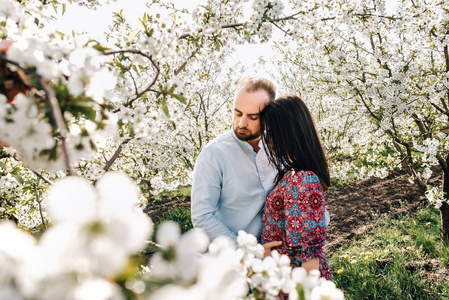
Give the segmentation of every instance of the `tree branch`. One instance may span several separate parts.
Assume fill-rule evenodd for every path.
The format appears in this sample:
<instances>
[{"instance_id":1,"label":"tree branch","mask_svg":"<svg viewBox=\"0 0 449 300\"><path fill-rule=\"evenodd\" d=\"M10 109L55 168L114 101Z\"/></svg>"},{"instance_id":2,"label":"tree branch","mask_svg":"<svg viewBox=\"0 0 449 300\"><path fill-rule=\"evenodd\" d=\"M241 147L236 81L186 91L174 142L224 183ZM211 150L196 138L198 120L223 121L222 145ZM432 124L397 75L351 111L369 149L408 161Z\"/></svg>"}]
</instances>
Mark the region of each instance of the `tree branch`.
<instances>
[{"instance_id":1,"label":"tree branch","mask_svg":"<svg viewBox=\"0 0 449 300\"><path fill-rule=\"evenodd\" d=\"M40 173L37 171L33 169L30 169L37 177L41 179L45 182L50 185L51 185L55 184Z\"/></svg>"},{"instance_id":2,"label":"tree branch","mask_svg":"<svg viewBox=\"0 0 449 300\"><path fill-rule=\"evenodd\" d=\"M39 194L37 188L37 184L34 184L34 189L36 194L36 198L38 203L40 215L41 216L42 224L43 224L45 229L46 229L46 224L42 209L41 202L42 201L39 196Z\"/></svg>"},{"instance_id":3,"label":"tree branch","mask_svg":"<svg viewBox=\"0 0 449 300\"><path fill-rule=\"evenodd\" d=\"M423 121L420 119L416 113L414 113L411 115L418 127L420 132L422 133L425 138L428 138L429 136L429 132L425 127Z\"/></svg>"},{"instance_id":4,"label":"tree branch","mask_svg":"<svg viewBox=\"0 0 449 300\"><path fill-rule=\"evenodd\" d=\"M448 47L446 44L444 47L444 52L446 67L446 72L449 72L449 54Z\"/></svg>"},{"instance_id":5,"label":"tree branch","mask_svg":"<svg viewBox=\"0 0 449 300\"><path fill-rule=\"evenodd\" d=\"M364 99L362 94L358 92L357 94L358 94L360 99L370 115L379 122L381 121L381 118L375 114L367 104Z\"/></svg>"},{"instance_id":6,"label":"tree branch","mask_svg":"<svg viewBox=\"0 0 449 300\"><path fill-rule=\"evenodd\" d=\"M307 14L307 10L306 12L301 11L288 16L282 18L272 19L263 19L262 18L261 23L270 22L277 22L289 20L294 20L296 16L302 14ZM239 28L246 24L242 22L239 23L236 23L223 25L222 24L221 29ZM177 39L184 39L188 37L192 37L192 35L190 34L183 34ZM201 28L199 31L198 29L198 33L202 32ZM309 12L313 10L312 8Z\"/></svg>"},{"instance_id":7,"label":"tree branch","mask_svg":"<svg viewBox=\"0 0 449 300\"><path fill-rule=\"evenodd\" d=\"M124 105L128 107L132 106L133 102L143 96L146 92L150 91L156 82L158 78L160 73L160 69L158 64L153 60L152 55L149 55L142 52L143 51L128 49L124 49L126 50L119 50L107 51L103 52L104 55L108 55L121 54L128 53L137 54L143 56L148 59L149 59L153 66L156 70L156 73L153 80L143 91L136 93L136 95Z\"/></svg>"},{"instance_id":8,"label":"tree branch","mask_svg":"<svg viewBox=\"0 0 449 300\"><path fill-rule=\"evenodd\" d=\"M53 91L47 85L44 81L41 76L38 75L38 81L45 93L47 101L49 102L54 120L62 142L62 147L64 155L65 162L69 175L75 176L76 173L72 165L71 156L68 147L66 137L67 139L67 134L66 127L58 101Z\"/></svg>"},{"instance_id":9,"label":"tree branch","mask_svg":"<svg viewBox=\"0 0 449 300\"><path fill-rule=\"evenodd\" d=\"M125 139L119 146L113 155L107 162L104 168L102 169L106 172L109 170L112 165L116 160L119 156L121 152L124 145L128 143L131 139L132 138L127 138L129 139Z\"/></svg>"}]
</instances>

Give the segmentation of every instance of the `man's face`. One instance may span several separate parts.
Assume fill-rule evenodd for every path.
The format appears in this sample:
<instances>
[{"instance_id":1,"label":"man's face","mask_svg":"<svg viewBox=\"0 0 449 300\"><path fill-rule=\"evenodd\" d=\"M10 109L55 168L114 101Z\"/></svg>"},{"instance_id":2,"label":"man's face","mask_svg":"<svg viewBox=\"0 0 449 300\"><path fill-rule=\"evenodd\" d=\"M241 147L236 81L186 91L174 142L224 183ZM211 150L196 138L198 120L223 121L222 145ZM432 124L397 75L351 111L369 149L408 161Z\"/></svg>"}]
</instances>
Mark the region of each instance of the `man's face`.
<instances>
[{"instance_id":1,"label":"man's face","mask_svg":"<svg viewBox=\"0 0 449 300\"><path fill-rule=\"evenodd\" d=\"M259 90L252 92L247 92L243 90L237 94L234 104L233 129L238 138L243 141L248 141L260 138L260 127L259 112L269 103L269 94L264 90Z\"/></svg>"}]
</instances>

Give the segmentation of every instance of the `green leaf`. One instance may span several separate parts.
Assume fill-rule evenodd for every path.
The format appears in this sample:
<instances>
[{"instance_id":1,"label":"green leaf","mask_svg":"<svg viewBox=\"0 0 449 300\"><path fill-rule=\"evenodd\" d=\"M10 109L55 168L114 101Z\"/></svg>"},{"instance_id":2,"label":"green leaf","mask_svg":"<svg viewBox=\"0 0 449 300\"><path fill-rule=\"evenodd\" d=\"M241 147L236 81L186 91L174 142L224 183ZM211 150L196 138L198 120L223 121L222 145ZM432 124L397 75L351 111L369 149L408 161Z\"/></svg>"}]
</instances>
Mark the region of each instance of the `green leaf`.
<instances>
[{"instance_id":1,"label":"green leaf","mask_svg":"<svg viewBox=\"0 0 449 300\"><path fill-rule=\"evenodd\" d=\"M136 37L137 34L140 33L141 30L136 30L132 32L131 32L128 37L127 42L129 42Z\"/></svg>"},{"instance_id":2,"label":"green leaf","mask_svg":"<svg viewBox=\"0 0 449 300\"><path fill-rule=\"evenodd\" d=\"M214 45L215 45L218 51L220 51L220 49L223 44L219 39L215 39L214 41Z\"/></svg>"},{"instance_id":3,"label":"green leaf","mask_svg":"<svg viewBox=\"0 0 449 300\"><path fill-rule=\"evenodd\" d=\"M20 167L16 167L10 172L13 173L17 173L22 170L21 169Z\"/></svg>"},{"instance_id":4,"label":"green leaf","mask_svg":"<svg viewBox=\"0 0 449 300\"><path fill-rule=\"evenodd\" d=\"M17 210L17 208L13 207L15 208L13 208L6 210L5 214L12 215L12 214L16 214Z\"/></svg>"},{"instance_id":5,"label":"green leaf","mask_svg":"<svg viewBox=\"0 0 449 300\"><path fill-rule=\"evenodd\" d=\"M64 15L66 11L66 3L63 3L62 6L62 15Z\"/></svg>"},{"instance_id":6,"label":"green leaf","mask_svg":"<svg viewBox=\"0 0 449 300\"><path fill-rule=\"evenodd\" d=\"M23 185L24 184L24 180L23 179L20 175L16 174L11 174L19 183Z\"/></svg>"},{"instance_id":7,"label":"green leaf","mask_svg":"<svg viewBox=\"0 0 449 300\"><path fill-rule=\"evenodd\" d=\"M133 64L132 67L134 71L138 74L140 74L140 73L136 65Z\"/></svg>"},{"instance_id":8,"label":"green leaf","mask_svg":"<svg viewBox=\"0 0 449 300\"><path fill-rule=\"evenodd\" d=\"M70 111L76 115L76 113L80 113L81 114L88 119L92 121L94 121L96 116L96 110L91 107L81 106L74 106Z\"/></svg>"},{"instance_id":9,"label":"green leaf","mask_svg":"<svg viewBox=\"0 0 449 300\"><path fill-rule=\"evenodd\" d=\"M147 15L145 12L141 20L139 17L139 20L143 27L146 28L147 26Z\"/></svg>"},{"instance_id":10,"label":"green leaf","mask_svg":"<svg viewBox=\"0 0 449 300\"><path fill-rule=\"evenodd\" d=\"M185 98L182 94L172 94L170 95L181 102L181 103L186 104L187 104L187 102Z\"/></svg>"},{"instance_id":11,"label":"green leaf","mask_svg":"<svg viewBox=\"0 0 449 300\"><path fill-rule=\"evenodd\" d=\"M164 97L163 96L161 100L162 108L162 109L167 117L171 117L170 116L167 104L167 99Z\"/></svg>"},{"instance_id":12,"label":"green leaf","mask_svg":"<svg viewBox=\"0 0 449 300\"><path fill-rule=\"evenodd\" d=\"M167 93L170 95L172 95L176 87L176 85L175 84L171 86Z\"/></svg>"},{"instance_id":13,"label":"green leaf","mask_svg":"<svg viewBox=\"0 0 449 300\"><path fill-rule=\"evenodd\" d=\"M94 45L93 48L101 52L103 52L107 50L111 50L111 48L106 46L99 43L98 43Z\"/></svg>"},{"instance_id":14,"label":"green leaf","mask_svg":"<svg viewBox=\"0 0 449 300\"><path fill-rule=\"evenodd\" d=\"M62 38L60 39L64 39L65 35L65 34L59 31L56 31L56 35L57 34Z\"/></svg>"}]
</instances>

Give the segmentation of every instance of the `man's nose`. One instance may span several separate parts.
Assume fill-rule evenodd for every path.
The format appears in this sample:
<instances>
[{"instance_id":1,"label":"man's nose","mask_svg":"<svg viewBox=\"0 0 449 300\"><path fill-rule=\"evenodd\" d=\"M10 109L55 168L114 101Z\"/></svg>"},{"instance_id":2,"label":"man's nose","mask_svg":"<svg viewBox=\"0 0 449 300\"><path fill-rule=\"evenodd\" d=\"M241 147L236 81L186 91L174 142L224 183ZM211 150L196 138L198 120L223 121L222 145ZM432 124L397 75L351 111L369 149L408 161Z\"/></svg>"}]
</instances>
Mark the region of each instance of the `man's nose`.
<instances>
[{"instance_id":1,"label":"man's nose","mask_svg":"<svg viewBox=\"0 0 449 300\"><path fill-rule=\"evenodd\" d=\"M247 127L248 123L247 121L248 121L246 117L244 116L242 116L239 122L239 126L240 128L244 128Z\"/></svg>"}]
</instances>

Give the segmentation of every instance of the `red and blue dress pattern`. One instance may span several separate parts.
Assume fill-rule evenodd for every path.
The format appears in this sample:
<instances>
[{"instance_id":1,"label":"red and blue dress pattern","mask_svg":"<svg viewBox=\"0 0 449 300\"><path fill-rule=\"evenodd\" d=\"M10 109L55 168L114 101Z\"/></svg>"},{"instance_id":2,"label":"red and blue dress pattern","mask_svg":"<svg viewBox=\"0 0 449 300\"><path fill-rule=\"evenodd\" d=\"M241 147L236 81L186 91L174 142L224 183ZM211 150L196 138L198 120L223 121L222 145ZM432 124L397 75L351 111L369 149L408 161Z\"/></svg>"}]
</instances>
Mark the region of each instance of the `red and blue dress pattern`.
<instances>
[{"instance_id":1,"label":"red and blue dress pattern","mask_svg":"<svg viewBox=\"0 0 449 300\"><path fill-rule=\"evenodd\" d=\"M319 258L319 268L322 277L331 280L331 276L324 249L326 234L324 191L317 176L312 171L300 171L298 172L288 171L267 198L262 223L261 243L281 240L284 244L275 248L279 253L288 255L291 260L291 264L298 266L305 262L315 258Z\"/></svg>"}]
</instances>

